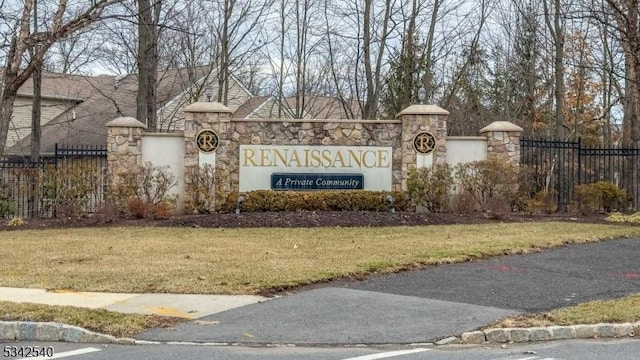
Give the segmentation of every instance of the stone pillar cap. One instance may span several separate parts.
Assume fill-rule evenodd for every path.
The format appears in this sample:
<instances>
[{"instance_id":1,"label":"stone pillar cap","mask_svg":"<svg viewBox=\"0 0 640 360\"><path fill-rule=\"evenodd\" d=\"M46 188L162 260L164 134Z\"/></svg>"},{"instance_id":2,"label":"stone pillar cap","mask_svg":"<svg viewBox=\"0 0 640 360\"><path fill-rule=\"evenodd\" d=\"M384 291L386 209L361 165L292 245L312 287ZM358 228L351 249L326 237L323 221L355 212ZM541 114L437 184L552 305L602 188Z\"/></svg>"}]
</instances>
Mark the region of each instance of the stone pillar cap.
<instances>
[{"instance_id":1,"label":"stone pillar cap","mask_svg":"<svg viewBox=\"0 0 640 360\"><path fill-rule=\"evenodd\" d=\"M491 132L524 132L523 128L520 127L510 122L506 121L497 121L492 123L480 130L480 134Z\"/></svg>"},{"instance_id":2,"label":"stone pillar cap","mask_svg":"<svg viewBox=\"0 0 640 360\"><path fill-rule=\"evenodd\" d=\"M146 129L148 125L146 125L135 118L131 117L119 117L105 124L106 127L120 127L137 128L141 128Z\"/></svg>"},{"instance_id":3,"label":"stone pillar cap","mask_svg":"<svg viewBox=\"0 0 640 360\"><path fill-rule=\"evenodd\" d=\"M221 103L217 102L195 102L185 107L184 110L186 112L210 113L232 113L233 111L226 106Z\"/></svg>"},{"instance_id":4,"label":"stone pillar cap","mask_svg":"<svg viewBox=\"0 0 640 360\"><path fill-rule=\"evenodd\" d=\"M448 111L438 106L434 105L425 105L418 104L414 105L411 105L405 109L400 112L397 116L408 115L448 115L449 113Z\"/></svg>"}]
</instances>

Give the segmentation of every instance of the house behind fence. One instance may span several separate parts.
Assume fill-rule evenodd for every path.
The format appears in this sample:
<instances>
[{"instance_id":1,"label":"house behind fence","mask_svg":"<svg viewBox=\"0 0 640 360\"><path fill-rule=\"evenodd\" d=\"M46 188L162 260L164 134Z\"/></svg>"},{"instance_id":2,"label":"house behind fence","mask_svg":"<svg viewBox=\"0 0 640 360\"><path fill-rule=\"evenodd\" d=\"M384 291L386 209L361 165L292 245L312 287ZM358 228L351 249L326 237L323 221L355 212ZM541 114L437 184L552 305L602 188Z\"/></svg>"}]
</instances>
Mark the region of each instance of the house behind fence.
<instances>
[{"instance_id":1,"label":"house behind fence","mask_svg":"<svg viewBox=\"0 0 640 360\"><path fill-rule=\"evenodd\" d=\"M106 156L106 148L102 146L84 146L80 145L66 146L56 144L53 156L45 156L38 162L32 162L29 158L21 157L10 157L0 160L0 218L19 217L24 218L47 217L70 215L76 213L89 213L96 212L105 199L107 179Z\"/></svg>"}]
</instances>

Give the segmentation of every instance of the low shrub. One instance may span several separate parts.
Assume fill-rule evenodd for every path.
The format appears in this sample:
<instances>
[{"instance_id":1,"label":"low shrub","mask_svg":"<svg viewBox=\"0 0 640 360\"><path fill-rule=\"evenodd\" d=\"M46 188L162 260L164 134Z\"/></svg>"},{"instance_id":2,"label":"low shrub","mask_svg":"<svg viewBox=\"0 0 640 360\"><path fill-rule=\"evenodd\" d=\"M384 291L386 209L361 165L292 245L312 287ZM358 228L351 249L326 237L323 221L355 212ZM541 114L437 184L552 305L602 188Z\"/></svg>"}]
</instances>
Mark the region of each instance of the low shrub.
<instances>
[{"instance_id":1,"label":"low shrub","mask_svg":"<svg viewBox=\"0 0 640 360\"><path fill-rule=\"evenodd\" d=\"M185 207L189 212L202 214L212 212L214 204L215 198L216 181L214 168L209 164L207 164L198 168L198 171L188 175L189 180L186 184L185 192L187 196L185 200Z\"/></svg>"},{"instance_id":2,"label":"low shrub","mask_svg":"<svg viewBox=\"0 0 640 360\"><path fill-rule=\"evenodd\" d=\"M527 200L524 205L524 211L531 214L536 214L545 213L549 214L557 211L557 193L554 191L550 191L542 190L537 192L533 197Z\"/></svg>"},{"instance_id":3,"label":"low shrub","mask_svg":"<svg viewBox=\"0 0 640 360\"><path fill-rule=\"evenodd\" d=\"M399 211L407 210L409 203L406 194L399 192L348 191L327 191L307 192L261 190L253 191L242 194L245 200L242 208L243 212L290 211L385 211L390 208L386 198L389 194L393 197L395 209ZM221 212L235 212L239 193L231 193L221 204L217 210Z\"/></svg>"},{"instance_id":4,"label":"low shrub","mask_svg":"<svg viewBox=\"0 0 640 360\"><path fill-rule=\"evenodd\" d=\"M495 159L458 164L455 169L455 177L460 188L471 196L482 211L493 210L497 203L503 203L511 205L517 202L519 195L518 176L519 170L517 165Z\"/></svg>"},{"instance_id":5,"label":"low shrub","mask_svg":"<svg viewBox=\"0 0 640 360\"><path fill-rule=\"evenodd\" d=\"M618 212L614 212L607 216L606 220L611 222L624 223L640 223L640 212L632 213L634 214L625 215Z\"/></svg>"},{"instance_id":6,"label":"low shrub","mask_svg":"<svg viewBox=\"0 0 640 360\"><path fill-rule=\"evenodd\" d=\"M578 185L574 189L574 198L577 204L579 211L599 211L610 212L614 210L625 210L628 205L628 200L626 192L610 182L601 181L595 183Z\"/></svg>"},{"instance_id":7,"label":"low shrub","mask_svg":"<svg viewBox=\"0 0 640 360\"><path fill-rule=\"evenodd\" d=\"M98 205L96 213L101 223L109 223L113 222L117 220L121 214L120 210L119 210L117 205L115 204L113 200L107 199Z\"/></svg>"},{"instance_id":8,"label":"low shrub","mask_svg":"<svg viewBox=\"0 0 640 360\"><path fill-rule=\"evenodd\" d=\"M410 198L416 205L425 207L429 212L441 212L449 210L450 190L454 183L451 169L448 164L439 164L429 168L422 168L410 171L407 181L407 187Z\"/></svg>"},{"instance_id":9,"label":"low shrub","mask_svg":"<svg viewBox=\"0 0 640 360\"><path fill-rule=\"evenodd\" d=\"M162 201L154 205L153 210L153 218L157 220L165 220L170 218L171 214L172 207L173 207L171 203L167 201Z\"/></svg>"},{"instance_id":10,"label":"low shrub","mask_svg":"<svg viewBox=\"0 0 640 360\"><path fill-rule=\"evenodd\" d=\"M156 207L160 206L163 209L175 203L176 197L169 195L169 191L177 184L175 176L170 170L170 166L155 166L148 162L133 172L117 175L119 182L109 190L108 201L112 202L119 210L122 215L126 215L137 218L147 218L156 217ZM164 210L161 211L164 217Z\"/></svg>"},{"instance_id":11,"label":"low shrub","mask_svg":"<svg viewBox=\"0 0 640 360\"><path fill-rule=\"evenodd\" d=\"M473 197L468 193L463 191L459 193L452 194L451 199L451 204L450 206L453 211L458 214L470 214L475 212L479 210L478 206Z\"/></svg>"},{"instance_id":12,"label":"low shrub","mask_svg":"<svg viewBox=\"0 0 640 360\"><path fill-rule=\"evenodd\" d=\"M128 203L128 214L133 217L139 219L152 217L154 212L154 205L151 203L143 200L139 198L131 198Z\"/></svg>"},{"instance_id":13,"label":"low shrub","mask_svg":"<svg viewBox=\"0 0 640 360\"><path fill-rule=\"evenodd\" d=\"M11 197L8 187L2 182L0 182L0 218L6 218L11 216L15 214L16 210L14 202Z\"/></svg>"},{"instance_id":14,"label":"low shrub","mask_svg":"<svg viewBox=\"0 0 640 360\"><path fill-rule=\"evenodd\" d=\"M13 227L18 227L26 225L26 223L23 219L19 217L15 217L15 218L10 219L7 223L8 226Z\"/></svg>"},{"instance_id":15,"label":"low shrub","mask_svg":"<svg viewBox=\"0 0 640 360\"><path fill-rule=\"evenodd\" d=\"M52 206L57 217L76 217L87 213L91 203L97 196L100 190L100 173L98 169L90 163L77 163L52 165L45 167L40 180L42 185L42 198L48 205Z\"/></svg>"}]
</instances>

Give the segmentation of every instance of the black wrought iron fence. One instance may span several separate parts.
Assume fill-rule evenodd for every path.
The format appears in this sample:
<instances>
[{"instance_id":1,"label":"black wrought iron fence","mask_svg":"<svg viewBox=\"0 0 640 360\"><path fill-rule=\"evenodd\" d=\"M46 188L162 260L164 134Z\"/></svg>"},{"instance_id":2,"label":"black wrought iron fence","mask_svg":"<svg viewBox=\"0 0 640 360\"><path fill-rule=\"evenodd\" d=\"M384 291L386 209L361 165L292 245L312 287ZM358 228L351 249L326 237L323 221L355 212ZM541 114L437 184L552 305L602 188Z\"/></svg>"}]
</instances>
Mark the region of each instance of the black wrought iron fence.
<instances>
[{"instance_id":1,"label":"black wrought iron fence","mask_svg":"<svg viewBox=\"0 0 640 360\"><path fill-rule=\"evenodd\" d=\"M106 159L106 146L60 146L56 144L54 156L43 156L40 161L34 162L26 157L11 157L0 159L0 218L20 217L27 218L56 216L61 209L67 212L71 210L82 212L95 212L104 199L106 183L107 164Z\"/></svg>"},{"instance_id":2,"label":"black wrought iron fence","mask_svg":"<svg viewBox=\"0 0 640 360\"><path fill-rule=\"evenodd\" d=\"M557 192L558 200L558 206L561 210L566 209L573 196L573 191L576 185L594 183L600 181L610 182L625 190L634 209L640 208L640 149L620 148L601 148L584 146L581 141L558 141L521 139L521 164L529 167L533 170L538 189L553 190Z\"/></svg>"}]
</instances>

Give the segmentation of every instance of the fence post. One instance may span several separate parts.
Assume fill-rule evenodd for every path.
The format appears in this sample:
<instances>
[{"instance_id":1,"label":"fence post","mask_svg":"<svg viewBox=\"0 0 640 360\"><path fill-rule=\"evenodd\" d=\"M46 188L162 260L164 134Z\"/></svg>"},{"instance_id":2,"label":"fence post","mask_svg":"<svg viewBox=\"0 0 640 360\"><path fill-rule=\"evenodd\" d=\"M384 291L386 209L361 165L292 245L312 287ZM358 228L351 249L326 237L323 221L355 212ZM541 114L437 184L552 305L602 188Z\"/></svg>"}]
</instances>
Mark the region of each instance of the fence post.
<instances>
[{"instance_id":1,"label":"fence post","mask_svg":"<svg viewBox=\"0 0 640 360\"><path fill-rule=\"evenodd\" d=\"M520 151L521 152L520 140L521 134L524 130L520 127L508 121L498 121L492 123L479 131L481 134L487 137L487 157L490 159L500 159L515 164L519 164L521 159Z\"/></svg>"},{"instance_id":2,"label":"fence post","mask_svg":"<svg viewBox=\"0 0 640 360\"><path fill-rule=\"evenodd\" d=\"M406 191L407 187L406 182L410 171L419 167L430 167L433 165L446 164L446 142L447 124L449 112L435 105L421 105L412 105L401 111L398 115L402 122L402 136L401 140L402 156L402 171L401 190ZM420 154L416 148L418 135L423 136L431 141L425 142L425 148Z\"/></svg>"},{"instance_id":3,"label":"fence post","mask_svg":"<svg viewBox=\"0 0 640 360\"><path fill-rule=\"evenodd\" d=\"M216 102L196 102L184 108L185 116L185 128L184 132L185 144L184 178L185 184L183 198L186 198L188 192L193 190L193 183L201 168L208 166L212 167L215 185L216 189L209 189L210 211L215 211L216 190L226 194L237 190L238 183L231 177L231 173L237 173L237 169L231 157L229 135L231 110L223 104Z\"/></svg>"},{"instance_id":4,"label":"fence post","mask_svg":"<svg viewBox=\"0 0 640 360\"><path fill-rule=\"evenodd\" d=\"M579 137L577 143L577 184L580 185L582 184L582 149L583 151L582 146L581 137Z\"/></svg>"},{"instance_id":5,"label":"fence post","mask_svg":"<svg viewBox=\"0 0 640 360\"><path fill-rule=\"evenodd\" d=\"M142 133L147 126L133 117L120 117L111 121L106 124L107 130L107 164L110 184L110 188L114 187L120 182L119 175L137 171L137 169L142 163L141 149L142 147Z\"/></svg>"}]
</instances>

